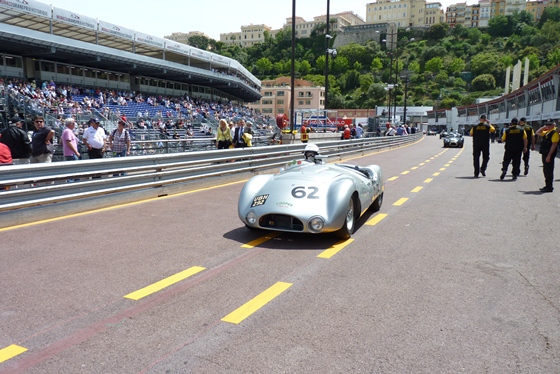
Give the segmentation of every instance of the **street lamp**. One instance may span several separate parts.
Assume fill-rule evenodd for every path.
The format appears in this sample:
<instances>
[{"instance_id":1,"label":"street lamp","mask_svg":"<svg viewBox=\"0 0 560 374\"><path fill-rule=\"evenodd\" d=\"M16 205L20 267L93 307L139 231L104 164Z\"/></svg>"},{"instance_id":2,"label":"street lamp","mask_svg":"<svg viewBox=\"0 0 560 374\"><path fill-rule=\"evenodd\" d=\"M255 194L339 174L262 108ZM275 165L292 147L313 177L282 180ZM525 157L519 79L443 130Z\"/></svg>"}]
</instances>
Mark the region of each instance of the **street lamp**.
<instances>
[{"instance_id":1,"label":"street lamp","mask_svg":"<svg viewBox=\"0 0 560 374\"><path fill-rule=\"evenodd\" d=\"M392 90L396 86L392 84L392 68L394 53L395 48L396 50L398 29L396 24L394 22L390 22L387 28L387 39L382 40L386 45L387 52L390 58L390 62L389 81L387 85L388 95L388 99L387 103L388 109L389 122L391 122L391 102ZM377 33L380 31L376 31Z\"/></svg>"},{"instance_id":2,"label":"street lamp","mask_svg":"<svg viewBox=\"0 0 560 374\"><path fill-rule=\"evenodd\" d=\"M401 74L401 78L404 79L404 100L403 117L403 121L406 125L407 121L407 91L410 75L410 70L408 70L408 66L409 62L408 59L406 65L405 69Z\"/></svg>"}]
</instances>

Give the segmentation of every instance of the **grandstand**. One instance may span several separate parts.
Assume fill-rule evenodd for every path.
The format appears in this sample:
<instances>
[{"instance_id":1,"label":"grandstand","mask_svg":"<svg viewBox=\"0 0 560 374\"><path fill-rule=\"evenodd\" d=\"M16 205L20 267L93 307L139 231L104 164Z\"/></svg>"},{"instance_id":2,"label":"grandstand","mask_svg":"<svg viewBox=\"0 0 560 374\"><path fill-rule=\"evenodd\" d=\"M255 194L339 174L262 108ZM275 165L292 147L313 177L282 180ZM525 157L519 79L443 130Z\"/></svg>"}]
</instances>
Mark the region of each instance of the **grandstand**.
<instances>
[{"instance_id":1,"label":"grandstand","mask_svg":"<svg viewBox=\"0 0 560 374\"><path fill-rule=\"evenodd\" d=\"M260 100L260 81L251 74L237 61L220 55L116 25L33 0L0 2L0 76L4 79L1 86L3 93L0 103L3 111L1 120L4 126L10 115L16 112L25 118L38 113L45 115L51 125L58 116L71 114L81 121L92 115L100 116L108 125L124 115L131 121L137 120L139 113L148 118L181 119L195 123L213 122L217 114L221 114L228 105L231 117L249 115L242 103ZM52 101L47 105L29 89L43 86L47 82L55 88L64 87L69 93L65 99ZM99 104L100 96L104 96L100 105L88 107L86 100ZM185 106L185 102L197 103L197 107ZM143 100L136 100L140 95Z\"/></svg>"}]
</instances>

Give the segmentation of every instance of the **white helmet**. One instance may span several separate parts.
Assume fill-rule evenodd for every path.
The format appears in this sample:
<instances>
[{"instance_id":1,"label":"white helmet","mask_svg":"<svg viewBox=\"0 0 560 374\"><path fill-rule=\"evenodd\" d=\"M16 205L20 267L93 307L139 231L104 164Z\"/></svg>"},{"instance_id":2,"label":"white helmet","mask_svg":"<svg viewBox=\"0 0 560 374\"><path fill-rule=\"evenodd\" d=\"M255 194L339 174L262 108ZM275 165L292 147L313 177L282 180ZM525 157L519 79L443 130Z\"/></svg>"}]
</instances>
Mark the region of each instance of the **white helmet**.
<instances>
[{"instance_id":1,"label":"white helmet","mask_svg":"<svg viewBox=\"0 0 560 374\"><path fill-rule=\"evenodd\" d=\"M319 154L319 148L316 144L312 143L308 143L310 144L307 144L303 152L304 152L304 154L308 152L314 152L317 154Z\"/></svg>"}]
</instances>

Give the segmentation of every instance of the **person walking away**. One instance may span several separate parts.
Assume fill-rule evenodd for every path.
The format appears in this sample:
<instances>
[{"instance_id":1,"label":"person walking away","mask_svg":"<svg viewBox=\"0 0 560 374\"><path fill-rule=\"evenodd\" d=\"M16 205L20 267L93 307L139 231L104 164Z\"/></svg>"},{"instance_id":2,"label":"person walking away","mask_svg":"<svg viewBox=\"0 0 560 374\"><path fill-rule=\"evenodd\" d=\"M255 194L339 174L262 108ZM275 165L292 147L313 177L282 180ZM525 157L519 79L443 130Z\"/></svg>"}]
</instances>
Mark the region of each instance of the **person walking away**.
<instances>
[{"instance_id":1,"label":"person walking away","mask_svg":"<svg viewBox=\"0 0 560 374\"><path fill-rule=\"evenodd\" d=\"M31 142L27 133L22 128L24 120L17 116L16 116L11 119L11 123L8 128L4 129L0 134L0 142L6 145L9 149L11 153L12 163L15 164L29 164L32 151Z\"/></svg>"},{"instance_id":2,"label":"person walking away","mask_svg":"<svg viewBox=\"0 0 560 374\"><path fill-rule=\"evenodd\" d=\"M38 116L33 119L35 130L32 135L32 141L31 139L32 149L32 154L30 159L30 163L47 163L52 162L53 153L48 146L52 146L52 140L55 134L54 130L47 126L45 126L45 122L43 117Z\"/></svg>"},{"instance_id":3,"label":"person walking away","mask_svg":"<svg viewBox=\"0 0 560 374\"><path fill-rule=\"evenodd\" d=\"M486 171L490 155L490 134L496 131L495 129L490 123L484 114L480 116L480 122L470 130L470 135L473 140L473 155L474 177L478 178L480 173L481 175L486 177L485 171ZM480 163L480 156L482 153L482 166Z\"/></svg>"},{"instance_id":4,"label":"person walking away","mask_svg":"<svg viewBox=\"0 0 560 374\"><path fill-rule=\"evenodd\" d=\"M61 138L63 149L63 156L66 161L72 161L79 160L81 156L78 150L78 142L74 132L75 124L75 120L72 118L67 118L65 121L65 128L62 133Z\"/></svg>"},{"instance_id":5,"label":"person walking away","mask_svg":"<svg viewBox=\"0 0 560 374\"><path fill-rule=\"evenodd\" d=\"M529 170L529 165L530 151L534 151L536 142L535 133L532 127L526 122L526 118L522 117L520 120L520 127L524 129L527 137L527 152L523 153L524 169L524 175L527 175Z\"/></svg>"},{"instance_id":6,"label":"person walking away","mask_svg":"<svg viewBox=\"0 0 560 374\"><path fill-rule=\"evenodd\" d=\"M505 143L504 149L505 148L502 165L502 173L500 177L501 181L505 178L509 164L512 163L512 179L516 180L520 173L520 168L522 155L524 152L528 152L527 147L527 137L524 129L518 126L518 118L513 118L509 127L502 136L502 142Z\"/></svg>"},{"instance_id":7,"label":"person walking away","mask_svg":"<svg viewBox=\"0 0 560 374\"><path fill-rule=\"evenodd\" d=\"M233 139L235 148L242 148L246 146L246 144L243 138L245 123L243 119L239 119L237 123L237 127L235 129L235 134Z\"/></svg>"},{"instance_id":8,"label":"person walking away","mask_svg":"<svg viewBox=\"0 0 560 374\"><path fill-rule=\"evenodd\" d=\"M247 125L244 130L242 136L245 143L247 147L252 147L252 141L254 134L253 130L252 129L252 124L251 122L247 122Z\"/></svg>"},{"instance_id":9,"label":"person walking away","mask_svg":"<svg viewBox=\"0 0 560 374\"><path fill-rule=\"evenodd\" d=\"M100 123L99 119L94 117L90 119L88 128L84 132L82 140L88 151L88 157L91 159L95 159L102 158L105 150L105 146L106 136L104 129L100 127Z\"/></svg>"},{"instance_id":10,"label":"person walking away","mask_svg":"<svg viewBox=\"0 0 560 374\"><path fill-rule=\"evenodd\" d=\"M129 132L125 127L126 123L123 119L118 121L117 129L113 130L109 138L109 141L113 155L113 157L124 157L130 155L131 144L131 140Z\"/></svg>"},{"instance_id":11,"label":"person walking away","mask_svg":"<svg viewBox=\"0 0 560 374\"><path fill-rule=\"evenodd\" d=\"M228 149L233 142L230 129L229 129L227 121L224 119L219 120L219 126L217 130L216 145L217 149Z\"/></svg>"},{"instance_id":12,"label":"person walking away","mask_svg":"<svg viewBox=\"0 0 560 374\"><path fill-rule=\"evenodd\" d=\"M543 172L545 180L545 186L539 190L542 192L553 192L554 167L554 163L557 153L557 148L560 137L557 128L552 120L548 120L545 124L535 132L536 135L542 137L539 153L541 154L543 166Z\"/></svg>"}]
</instances>

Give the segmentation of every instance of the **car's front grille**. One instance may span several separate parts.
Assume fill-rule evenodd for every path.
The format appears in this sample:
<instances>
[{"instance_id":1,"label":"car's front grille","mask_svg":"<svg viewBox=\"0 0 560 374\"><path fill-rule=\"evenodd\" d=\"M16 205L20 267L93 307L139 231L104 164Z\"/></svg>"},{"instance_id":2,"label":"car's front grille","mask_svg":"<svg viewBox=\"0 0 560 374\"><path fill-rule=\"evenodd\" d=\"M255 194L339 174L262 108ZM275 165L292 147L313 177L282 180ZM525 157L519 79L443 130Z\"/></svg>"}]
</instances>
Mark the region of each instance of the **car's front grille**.
<instances>
[{"instance_id":1,"label":"car's front grille","mask_svg":"<svg viewBox=\"0 0 560 374\"><path fill-rule=\"evenodd\" d=\"M269 214L260 218L259 223L260 227L267 228L283 230L292 231L303 231L304 227L303 223L298 219L294 217L286 215L276 214Z\"/></svg>"}]
</instances>

